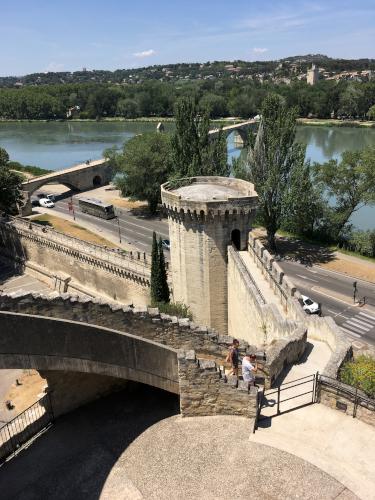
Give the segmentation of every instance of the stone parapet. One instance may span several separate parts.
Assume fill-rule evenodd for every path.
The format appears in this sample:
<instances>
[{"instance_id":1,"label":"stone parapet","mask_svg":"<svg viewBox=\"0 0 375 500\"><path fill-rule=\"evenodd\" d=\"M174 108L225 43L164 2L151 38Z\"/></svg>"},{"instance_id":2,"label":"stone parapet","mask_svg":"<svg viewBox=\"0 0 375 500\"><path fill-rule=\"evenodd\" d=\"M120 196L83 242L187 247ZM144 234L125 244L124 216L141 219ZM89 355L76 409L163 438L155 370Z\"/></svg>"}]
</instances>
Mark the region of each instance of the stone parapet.
<instances>
[{"instance_id":1,"label":"stone parapet","mask_svg":"<svg viewBox=\"0 0 375 500\"><path fill-rule=\"evenodd\" d=\"M207 220L212 220L218 216L224 217L233 214L247 214L255 211L258 203L258 197L253 184L243 180L232 178L211 176L209 177L196 177L186 178L168 182L161 186L161 192L163 205L171 216L199 219L203 217ZM194 189L196 186L203 187L207 186L207 195L206 199L195 195ZM189 186L191 187L191 193L180 189ZM217 193L214 191L217 186Z\"/></svg>"},{"instance_id":2,"label":"stone parapet","mask_svg":"<svg viewBox=\"0 0 375 500\"><path fill-rule=\"evenodd\" d=\"M180 384L180 408L182 417L195 416L234 415L255 419L257 411L257 388L253 387L248 390L247 384L236 377L226 377L214 361L197 359L194 351L179 351L178 356L178 369Z\"/></svg>"}]
</instances>

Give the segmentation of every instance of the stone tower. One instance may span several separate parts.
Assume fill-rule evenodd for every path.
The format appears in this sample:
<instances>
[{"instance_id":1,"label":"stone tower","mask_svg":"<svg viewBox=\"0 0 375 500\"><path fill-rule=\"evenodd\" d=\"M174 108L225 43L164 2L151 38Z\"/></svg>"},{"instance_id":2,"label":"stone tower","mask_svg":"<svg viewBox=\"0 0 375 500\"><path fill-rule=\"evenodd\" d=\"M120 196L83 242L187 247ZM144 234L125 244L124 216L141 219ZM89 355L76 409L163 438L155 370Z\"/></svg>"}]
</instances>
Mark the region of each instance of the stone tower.
<instances>
[{"instance_id":1,"label":"stone tower","mask_svg":"<svg viewBox=\"0 0 375 500\"><path fill-rule=\"evenodd\" d=\"M311 69L308 69L307 74L307 83L311 85L315 85L318 82L319 78L319 70L315 65L313 63Z\"/></svg>"},{"instance_id":2,"label":"stone tower","mask_svg":"<svg viewBox=\"0 0 375 500\"><path fill-rule=\"evenodd\" d=\"M255 215L258 198L252 183L242 180L223 177L193 177L163 184L161 188L162 202L168 213L173 291L173 300L188 305L196 322L214 328L224 335L227 331L227 247L233 243L238 249L246 249L248 233Z\"/></svg>"}]
</instances>

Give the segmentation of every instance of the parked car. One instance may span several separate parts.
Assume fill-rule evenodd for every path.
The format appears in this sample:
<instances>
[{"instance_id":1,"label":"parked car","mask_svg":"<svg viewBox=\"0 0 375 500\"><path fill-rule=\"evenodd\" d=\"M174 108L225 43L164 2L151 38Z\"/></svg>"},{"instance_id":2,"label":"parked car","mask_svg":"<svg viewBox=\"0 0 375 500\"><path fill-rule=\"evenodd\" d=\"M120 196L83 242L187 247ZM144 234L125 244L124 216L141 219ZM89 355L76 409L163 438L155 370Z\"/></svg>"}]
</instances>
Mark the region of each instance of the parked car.
<instances>
[{"instance_id":1,"label":"parked car","mask_svg":"<svg viewBox=\"0 0 375 500\"><path fill-rule=\"evenodd\" d=\"M51 199L46 198L43 198L39 199L39 205L46 208L53 208L55 206L53 202L53 201L49 200Z\"/></svg>"},{"instance_id":2,"label":"parked car","mask_svg":"<svg viewBox=\"0 0 375 500\"><path fill-rule=\"evenodd\" d=\"M167 250L170 251L170 240L166 239L165 239L163 240L162 241L162 247Z\"/></svg>"},{"instance_id":3,"label":"parked car","mask_svg":"<svg viewBox=\"0 0 375 500\"><path fill-rule=\"evenodd\" d=\"M303 295L301 295L301 297L300 301L303 308L307 314L320 314L321 310L319 304L308 297Z\"/></svg>"},{"instance_id":4,"label":"parked car","mask_svg":"<svg viewBox=\"0 0 375 500\"><path fill-rule=\"evenodd\" d=\"M53 194L48 194L47 193L46 198L52 201L53 202L57 201L56 200L56 196Z\"/></svg>"}]
</instances>

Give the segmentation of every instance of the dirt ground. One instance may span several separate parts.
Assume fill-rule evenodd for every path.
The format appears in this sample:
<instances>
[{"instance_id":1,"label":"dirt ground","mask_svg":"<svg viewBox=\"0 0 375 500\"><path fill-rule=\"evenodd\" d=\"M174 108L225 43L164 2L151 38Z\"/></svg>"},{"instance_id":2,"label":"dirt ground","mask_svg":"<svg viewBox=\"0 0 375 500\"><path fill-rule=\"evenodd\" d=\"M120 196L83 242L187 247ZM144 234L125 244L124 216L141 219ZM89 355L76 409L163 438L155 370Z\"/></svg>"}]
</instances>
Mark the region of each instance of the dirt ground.
<instances>
[{"instance_id":1,"label":"dirt ground","mask_svg":"<svg viewBox=\"0 0 375 500\"><path fill-rule=\"evenodd\" d=\"M354 256L350 256L340 252L332 250L328 247L308 243L295 239L277 236L277 244L278 252L281 256L300 261L308 265L317 265L332 271L336 271L360 279L371 282L375 282L375 263ZM263 243L267 246L267 242L265 236L265 229L257 228L251 232L256 237L260 237Z\"/></svg>"},{"instance_id":2,"label":"dirt ground","mask_svg":"<svg viewBox=\"0 0 375 500\"><path fill-rule=\"evenodd\" d=\"M111 248L118 248L118 246L112 242L102 237L79 225L56 216L47 214L43 214L32 218L32 221L36 222L37 221L43 222L47 225L51 226L55 229L60 232L80 239L86 241Z\"/></svg>"},{"instance_id":3,"label":"dirt ground","mask_svg":"<svg viewBox=\"0 0 375 500\"><path fill-rule=\"evenodd\" d=\"M5 401L10 400L14 406L13 413L17 415L33 404L44 395L44 390L47 385L46 380L42 378L38 372L34 370L24 370L23 374L18 379L20 385L13 383L4 399Z\"/></svg>"}]
</instances>

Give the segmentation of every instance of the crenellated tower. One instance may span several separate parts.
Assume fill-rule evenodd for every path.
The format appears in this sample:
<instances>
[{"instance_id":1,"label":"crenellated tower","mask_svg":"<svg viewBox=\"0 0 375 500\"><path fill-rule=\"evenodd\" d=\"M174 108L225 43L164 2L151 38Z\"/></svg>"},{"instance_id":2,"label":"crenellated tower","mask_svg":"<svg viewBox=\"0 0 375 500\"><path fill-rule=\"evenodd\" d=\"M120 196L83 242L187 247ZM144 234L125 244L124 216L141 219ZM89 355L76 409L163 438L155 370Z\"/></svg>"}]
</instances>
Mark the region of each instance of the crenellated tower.
<instances>
[{"instance_id":1,"label":"crenellated tower","mask_svg":"<svg viewBox=\"0 0 375 500\"><path fill-rule=\"evenodd\" d=\"M246 248L248 234L255 216L258 199L253 184L240 179L221 177L193 177L166 183L161 186L162 203L168 214L169 226L173 296L175 302L182 302L190 307L195 321L213 328L224 334L227 330L227 246L233 244L238 249Z\"/></svg>"}]
</instances>

